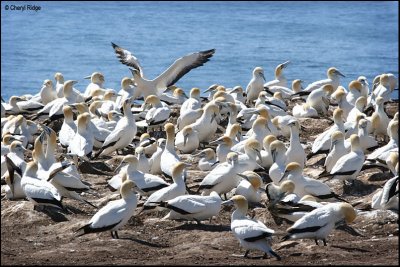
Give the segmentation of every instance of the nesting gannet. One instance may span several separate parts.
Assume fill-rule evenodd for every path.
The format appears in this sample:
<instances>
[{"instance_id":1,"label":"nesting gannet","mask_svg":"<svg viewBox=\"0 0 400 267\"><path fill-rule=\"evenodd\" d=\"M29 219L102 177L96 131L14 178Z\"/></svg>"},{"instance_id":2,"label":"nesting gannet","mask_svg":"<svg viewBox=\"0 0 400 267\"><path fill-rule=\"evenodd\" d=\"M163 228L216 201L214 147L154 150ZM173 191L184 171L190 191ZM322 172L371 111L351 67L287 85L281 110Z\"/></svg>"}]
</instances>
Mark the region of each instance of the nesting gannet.
<instances>
[{"instance_id":1,"label":"nesting gannet","mask_svg":"<svg viewBox=\"0 0 400 267\"><path fill-rule=\"evenodd\" d=\"M180 162L180 159L175 150L175 135L174 133L175 129L173 124L172 123L168 123L164 125L164 127L166 134L167 139L165 148L161 155L161 169L163 174L168 177L172 177L172 170L173 166L179 162Z\"/></svg>"},{"instance_id":2,"label":"nesting gannet","mask_svg":"<svg viewBox=\"0 0 400 267\"><path fill-rule=\"evenodd\" d=\"M326 246L326 238L335 227L339 224L345 223L349 223L353 222L357 215L356 211L350 204L346 203L330 203L323 206L312 211L304 216L298 220L290 227L287 230L288 234L281 240L284 240L310 238L314 239L318 246L318 240L322 239L325 246Z\"/></svg>"},{"instance_id":3,"label":"nesting gannet","mask_svg":"<svg viewBox=\"0 0 400 267\"><path fill-rule=\"evenodd\" d=\"M98 72L95 72L91 75L84 78L86 79L90 79L91 82L90 83L86 88L84 95L87 96L87 97L92 95L93 91L99 88L102 88L103 86L104 80L105 82L104 76L102 73Z\"/></svg>"},{"instance_id":4,"label":"nesting gannet","mask_svg":"<svg viewBox=\"0 0 400 267\"><path fill-rule=\"evenodd\" d=\"M204 112L202 116L193 123L189 125L194 129L192 130L194 130L198 132L199 142L204 142L210 140L213 136L217 130L218 125L216 119L217 116L219 112L219 107L215 104L209 104L204 107Z\"/></svg>"},{"instance_id":5,"label":"nesting gannet","mask_svg":"<svg viewBox=\"0 0 400 267\"><path fill-rule=\"evenodd\" d=\"M269 170L269 176L274 183L274 184L279 185L280 180L282 176L284 173L286 166L286 158L285 154L287 150L283 142L279 140L276 140L270 143L270 145L271 157L272 155L273 163Z\"/></svg>"},{"instance_id":6,"label":"nesting gannet","mask_svg":"<svg viewBox=\"0 0 400 267\"><path fill-rule=\"evenodd\" d=\"M274 135L267 135L263 140L263 150L260 151L261 157L261 159L259 159L258 158L257 163L264 168L269 169L272 165L274 163L272 157L271 151L270 148L270 144L277 139Z\"/></svg>"},{"instance_id":7,"label":"nesting gannet","mask_svg":"<svg viewBox=\"0 0 400 267\"><path fill-rule=\"evenodd\" d=\"M223 163L218 164L215 168L204 177L197 190L197 192L203 189L202 195L207 195L211 192L214 191L220 194L225 194L229 192L238 185L241 179L237 174L239 165L238 164L238 156L236 152L230 152L227 156L227 161Z\"/></svg>"},{"instance_id":8,"label":"nesting gannet","mask_svg":"<svg viewBox=\"0 0 400 267\"><path fill-rule=\"evenodd\" d=\"M308 194L322 200L330 199L334 198L342 201L343 199L339 198L335 193L331 191L330 187L321 181L310 178L303 176L302 171L303 173L303 168L299 164L295 162L290 162L292 163L287 164L286 168L280 182L286 179L291 180L295 185L294 193L300 197L302 197Z\"/></svg>"},{"instance_id":9,"label":"nesting gannet","mask_svg":"<svg viewBox=\"0 0 400 267\"><path fill-rule=\"evenodd\" d=\"M289 138L290 136L290 127L288 126L290 122L297 120L297 118L293 116L289 115L284 115L286 116L275 116L271 121L274 125L278 131L279 135Z\"/></svg>"},{"instance_id":10,"label":"nesting gannet","mask_svg":"<svg viewBox=\"0 0 400 267\"><path fill-rule=\"evenodd\" d=\"M309 95L306 100L307 105L308 104L315 109L318 113L323 113L321 114L326 115L328 110L329 104L329 99L330 95L334 92L334 87L330 84L326 84L319 88L312 91Z\"/></svg>"},{"instance_id":11,"label":"nesting gannet","mask_svg":"<svg viewBox=\"0 0 400 267\"><path fill-rule=\"evenodd\" d=\"M5 111L5 115L18 115L20 112L19 108L17 104L20 101L24 101L24 99L20 97L16 96L11 96L9 100L9 103L4 103Z\"/></svg>"},{"instance_id":12,"label":"nesting gannet","mask_svg":"<svg viewBox=\"0 0 400 267\"><path fill-rule=\"evenodd\" d=\"M151 136L147 133L143 133L140 137L139 147L143 147L144 151L144 153L148 156L150 156L154 154L155 151L156 153L157 147L157 141L155 138L149 137Z\"/></svg>"},{"instance_id":13,"label":"nesting gannet","mask_svg":"<svg viewBox=\"0 0 400 267\"><path fill-rule=\"evenodd\" d=\"M214 216L218 215L221 208L222 201L219 195L215 192L211 192L209 196L187 195L182 195L167 201L161 201L156 203L161 207L169 209L171 211L162 219L179 220L195 220L199 225L202 220L210 219Z\"/></svg>"},{"instance_id":14,"label":"nesting gannet","mask_svg":"<svg viewBox=\"0 0 400 267\"><path fill-rule=\"evenodd\" d=\"M90 118L90 116L87 112L78 116L77 131L72 139L69 143L69 147L68 149L71 153L76 155L80 157L86 157L91 158L93 150L94 137L92 132L87 129Z\"/></svg>"},{"instance_id":15,"label":"nesting gannet","mask_svg":"<svg viewBox=\"0 0 400 267\"><path fill-rule=\"evenodd\" d=\"M175 143L176 148L182 152L183 153L191 153L195 151L198 148L199 144L199 139L197 131L194 131L192 127L190 126L185 126L183 129L176 134Z\"/></svg>"},{"instance_id":16,"label":"nesting gannet","mask_svg":"<svg viewBox=\"0 0 400 267\"><path fill-rule=\"evenodd\" d=\"M38 166L36 162L33 161L28 163L25 171L22 177L21 182L21 186L28 200L32 202L36 206L50 206L58 208L63 209L61 202L61 196L56 188L50 183L37 177Z\"/></svg>"},{"instance_id":17,"label":"nesting gannet","mask_svg":"<svg viewBox=\"0 0 400 267\"><path fill-rule=\"evenodd\" d=\"M161 125L169 118L171 110L170 109L167 104L164 103L160 101L160 100L157 96L153 95L148 95L150 96L147 96L144 103L145 103L145 107L149 105L151 107L148 111L145 117L146 122L148 126L157 126Z\"/></svg>"},{"instance_id":18,"label":"nesting gannet","mask_svg":"<svg viewBox=\"0 0 400 267\"><path fill-rule=\"evenodd\" d=\"M111 111L114 110L118 110L119 107L118 106L116 102L116 99L118 95L116 91L112 89L106 89L106 90L101 101L101 107L99 108L99 112L102 114L106 114Z\"/></svg>"},{"instance_id":19,"label":"nesting gannet","mask_svg":"<svg viewBox=\"0 0 400 267\"><path fill-rule=\"evenodd\" d=\"M260 221L248 218L246 215L248 208L248 202L245 197L240 195L237 195L222 203L222 205L230 205L235 204L236 209L231 216L231 229L234 235L239 241L241 246L245 248L246 250L244 257L247 257L250 249L260 250L264 252L266 257L267 253L277 258L277 260L281 260L281 257L272 250L271 245L271 241L274 231L266 226Z\"/></svg>"},{"instance_id":20,"label":"nesting gannet","mask_svg":"<svg viewBox=\"0 0 400 267\"><path fill-rule=\"evenodd\" d=\"M331 98L334 99L337 103L339 107L339 108L343 110L343 118L347 118L347 117L349 113L354 107L355 103L354 104L350 104L346 99L346 93L343 87L341 86L339 86L337 90L332 94Z\"/></svg>"},{"instance_id":21,"label":"nesting gannet","mask_svg":"<svg viewBox=\"0 0 400 267\"><path fill-rule=\"evenodd\" d=\"M328 79L322 80L317 81L310 84L302 91L308 92L307 91L309 92L319 88L327 84L328 84L332 85L333 89L334 92L340 84L340 76L345 77L340 71L333 67L332 67L328 69L327 72Z\"/></svg>"},{"instance_id":22,"label":"nesting gannet","mask_svg":"<svg viewBox=\"0 0 400 267\"><path fill-rule=\"evenodd\" d=\"M256 100L259 95L260 92L264 90L264 85L265 81L264 72L262 68L260 67L256 67L253 71L252 78L246 88L247 99L246 100L246 104L252 106L253 101Z\"/></svg>"},{"instance_id":23,"label":"nesting gannet","mask_svg":"<svg viewBox=\"0 0 400 267\"><path fill-rule=\"evenodd\" d=\"M137 131L137 127L131 109L130 110L131 104L131 99L126 99L123 105L124 117L119 120L114 130L108 135L101 148L99 153L97 155L104 156L102 155L107 155L111 153L116 150L125 148L131 143L135 136Z\"/></svg>"},{"instance_id":24,"label":"nesting gannet","mask_svg":"<svg viewBox=\"0 0 400 267\"><path fill-rule=\"evenodd\" d=\"M39 92L30 99L31 101L35 101L43 104L44 105L52 101L56 98L57 98L56 94L53 90L53 84L51 80L47 79L45 80L44 80L43 84Z\"/></svg>"},{"instance_id":25,"label":"nesting gannet","mask_svg":"<svg viewBox=\"0 0 400 267\"><path fill-rule=\"evenodd\" d=\"M302 105L296 104L293 108L292 113L294 117L299 118L319 118L319 116L317 110L313 107L311 106L307 103L300 104Z\"/></svg>"},{"instance_id":26,"label":"nesting gannet","mask_svg":"<svg viewBox=\"0 0 400 267\"><path fill-rule=\"evenodd\" d=\"M203 115L204 111L204 109L202 108L201 108L193 110L189 109L182 113L182 111L180 114L177 120L177 124L178 130L182 130L184 127L193 123Z\"/></svg>"},{"instance_id":27,"label":"nesting gannet","mask_svg":"<svg viewBox=\"0 0 400 267\"><path fill-rule=\"evenodd\" d=\"M398 210L399 208L399 200L398 196L399 188L399 177L397 176L388 180L385 184L383 188L373 195L371 206L374 209L387 209Z\"/></svg>"},{"instance_id":28,"label":"nesting gannet","mask_svg":"<svg viewBox=\"0 0 400 267\"><path fill-rule=\"evenodd\" d=\"M181 114L188 110L195 110L201 108L201 104L200 93L201 93L199 88L192 88L190 92L190 98L185 101L181 106L180 110L180 114Z\"/></svg>"},{"instance_id":29,"label":"nesting gannet","mask_svg":"<svg viewBox=\"0 0 400 267\"><path fill-rule=\"evenodd\" d=\"M208 148L201 151L201 152L192 156L201 156L201 157L198 164L198 168L203 171L209 171L213 169L216 165L216 154L212 148Z\"/></svg>"},{"instance_id":30,"label":"nesting gannet","mask_svg":"<svg viewBox=\"0 0 400 267\"><path fill-rule=\"evenodd\" d=\"M350 82L348 87L349 91L346 96L346 98L347 102L354 106L357 99L361 96L364 96L361 94L362 86L361 82L355 80Z\"/></svg>"},{"instance_id":31,"label":"nesting gannet","mask_svg":"<svg viewBox=\"0 0 400 267\"><path fill-rule=\"evenodd\" d=\"M265 188L265 192L269 201L268 206L272 207L287 196L292 195L294 191L295 185L292 181L288 180L282 182L279 186L274 184L273 182L269 183ZM297 198L299 197L296 194ZM293 199L293 197L290 198Z\"/></svg>"},{"instance_id":32,"label":"nesting gannet","mask_svg":"<svg viewBox=\"0 0 400 267\"><path fill-rule=\"evenodd\" d=\"M163 152L165 147L166 141L164 138L161 138L157 140L157 149L153 154L149 160L150 166L151 166L150 171L151 174L162 174L161 163L161 156Z\"/></svg>"},{"instance_id":33,"label":"nesting gannet","mask_svg":"<svg viewBox=\"0 0 400 267\"><path fill-rule=\"evenodd\" d=\"M394 115L392 119L393 120L390 120L388 125L387 134L390 138L392 137L391 133L391 129L392 125L393 124L397 122L398 124L399 118L398 120L399 114L398 110Z\"/></svg>"},{"instance_id":34,"label":"nesting gannet","mask_svg":"<svg viewBox=\"0 0 400 267\"><path fill-rule=\"evenodd\" d=\"M74 122L73 117L73 112L71 107L69 106L64 106L63 108L64 118L63 123L59 132L59 141L62 147L67 148L68 148L69 145L75 134L77 130L77 126Z\"/></svg>"},{"instance_id":35,"label":"nesting gannet","mask_svg":"<svg viewBox=\"0 0 400 267\"><path fill-rule=\"evenodd\" d=\"M290 61L287 61L283 63L278 65L275 69L275 79L271 81L266 82L264 85L264 87L277 86L287 87L287 81L283 73L283 70L289 65Z\"/></svg>"},{"instance_id":36,"label":"nesting gannet","mask_svg":"<svg viewBox=\"0 0 400 267\"><path fill-rule=\"evenodd\" d=\"M301 144L300 142L299 133L300 127L299 122L296 120L288 124L290 127L290 144L285 154L286 158L286 163L292 162L296 162L299 163L301 167L304 167L306 160L306 155L304 149Z\"/></svg>"},{"instance_id":37,"label":"nesting gannet","mask_svg":"<svg viewBox=\"0 0 400 267\"><path fill-rule=\"evenodd\" d=\"M333 125L329 128L317 136L313 143L311 151L312 153L307 156L307 160L308 159L317 154L326 153L328 153L329 149L331 146L331 136L333 132L338 131L339 131L344 134L345 130L344 128L343 115L343 110L339 108L338 108L334 110L333 115L334 125Z\"/></svg>"},{"instance_id":38,"label":"nesting gannet","mask_svg":"<svg viewBox=\"0 0 400 267\"><path fill-rule=\"evenodd\" d=\"M177 162L179 163L174 164L172 168L172 177L173 183L168 186L158 190L150 195L146 201L143 206L143 210L147 210L152 209L158 207L154 202L166 201L170 200L176 197L186 194L185 175L184 169L189 165L182 162Z\"/></svg>"},{"instance_id":39,"label":"nesting gannet","mask_svg":"<svg viewBox=\"0 0 400 267\"><path fill-rule=\"evenodd\" d=\"M278 92L279 92L282 94L282 98L284 99L288 99L290 98L292 94L300 92L303 88L302 88L301 84L303 81L299 79L295 79L297 80L293 80L292 84L292 88L290 89L285 86L274 85L272 86L268 86L268 90L273 93Z\"/></svg>"},{"instance_id":40,"label":"nesting gannet","mask_svg":"<svg viewBox=\"0 0 400 267\"><path fill-rule=\"evenodd\" d=\"M122 183L122 177L126 174L128 179L132 180L137 186L140 190L140 195L148 196L160 189L169 186L169 184L159 177L151 174L142 172L138 168L139 163L138 158L132 155L128 155L123 158L120 165L115 169L119 169L123 163L128 163L126 170L121 168L119 176L115 176L107 182L110 187L115 190L119 189Z\"/></svg>"},{"instance_id":41,"label":"nesting gannet","mask_svg":"<svg viewBox=\"0 0 400 267\"><path fill-rule=\"evenodd\" d=\"M355 179L360 171L364 162L365 158L363 150L360 144L360 139L357 135L353 135L350 137L351 145L351 152L341 157L336 163L333 167L331 171L329 176L333 176L335 178L343 180Z\"/></svg>"},{"instance_id":42,"label":"nesting gannet","mask_svg":"<svg viewBox=\"0 0 400 267\"><path fill-rule=\"evenodd\" d=\"M78 233L77 236L81 236L86 234L107 231L111 231L112 238L119 238L117 231L126 224L133 214L137 206L137 194L132 190L136 190L136 185L131 180L127 180L122 184L120 192L122 197L121 199L108 202L106 206L102 207L91 219L88 224L84 225L76 231Z\"/></svg>"},{"instance_id":43,"label":"nesting gannet","mask_svg":"<svg viewBox=\"0 0 400 267\"><path fill-rule=\"evenodd\" d=\"M218 145L216 149L217 159L219 163L227 162L226 161L226 160L228 153L232 151L231 148L233 144L232 139L228 136L223 136L214 141L210 142L211 145L215 144L219 144Z\"/></svg>"},{"instance_id":44,"label":"nesting gannet","mask_svg":"<svg viewBox=\"0 0 400 267\"><path fill-rule=\"evenodd\" d=\"M134 79L137 85L137 89L143 96L145 98L149 95L155 95L160 96L165 89L174 84L187 73L191 70L200 66L207 62L211 56L212 57L216 50L214 49L192 53L178 59L166 70L156 78L152 80L145 79L142 74L143 72L136 58L128 51L114 44L112 44L116 54L121 59L121 63L134 68L135 69L131 69Z\"/></svg>"},{"instance_id":45,"label":"nesting gannet","mask_svg":"<svg viewBox=\"0 0 400 267\"><path fill-rule=\"evenodd\" d=\"M238 175L243 178L245 178L237 186L235 191L235 195L241 195L245 197L249 202L259 203L261 200L261 195L262 191L260 190L262 185L262 180L260 176L256 173L252 171L246 171Z\"/></svg>"}]
</instances>

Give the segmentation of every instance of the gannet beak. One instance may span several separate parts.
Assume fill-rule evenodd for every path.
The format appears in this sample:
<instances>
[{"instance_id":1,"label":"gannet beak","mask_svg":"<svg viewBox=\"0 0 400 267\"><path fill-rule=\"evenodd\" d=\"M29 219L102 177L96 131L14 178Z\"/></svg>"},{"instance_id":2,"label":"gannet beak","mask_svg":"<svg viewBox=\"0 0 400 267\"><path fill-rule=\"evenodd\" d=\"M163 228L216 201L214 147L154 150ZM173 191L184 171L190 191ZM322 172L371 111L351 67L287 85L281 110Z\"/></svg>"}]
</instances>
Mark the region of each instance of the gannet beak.
<instances>
[{"instance_id":1,"label":"gannet beak","mask_svg":"<svg viewBox=\"0 0 400 267\"><path fill-rule=\"evenodd\" d=\"M73 86L74 85L78 83L78 81L74 80L72 82Z\"/></svg>"},{"instance_id":2,"label":"gannet beak","mask_svg":"<svg viewBox=\"0 0 400 267\"><path fill-rule=\"evenodd\" d=\"M202 150L201 152L194 154L191 155L193 156L200 156L204 153Z\"/></svg>"},{"instance_id":3,"label":"gannet beak","mask_svg":"<svg viewBox=\"0 0 400 267\"><path fill-rule=\"evenodd\" d=\"M215 89L211 87L207 89L202 93L206 93L211 91Z\"/></svg>"},{"instance_id":4,"label":"gannet beak","mask_svg":"<svg viewBox=\"0 0 400 267\"><path fill-rule=\"evenodd\" d=\"M259 158L262 163L262 159L261 155L260 150L256 149L255 152L256 150L257 155Z\"/></svg>"},{"instance_id":5,"label":"gannet beak","mask_svg":"<svg viewBox=\"0 0 400 267\"><path fill-rule=\"evenodd\" d=\"M211 123L212 123L216 117L217 115L215 112L212 116L210 124Z\"/></svg>"},{"instance_id":6,"label":"gannet beak","mask_svg":"<svg viewBox=\"0 0 400 267\"><path fill-rule=\"evenodd\" d=\"M279 183L285 178L288 176L288 172L285 171L285 172L281 178L278 182Z\"/></svg>"},{"instance_id":7,"label":"gannet beak","mask_svg":"<svg viewBox=\"0 0 400 267\"><path fill-rule=\"evenodd\" d=\"M337 71L337 74L343 77L347 77L339 71Z\"/></svg>"},{"instance_id":8,"label":"gannet beak","mask_svg":"<svg viewBox=\"0 0 400 267\"><path fill-rule=\"evenodd\" d=\"M123 165L124 161L120 161L122 162L116 167L115 171L116 173L120 171L120 170Z\"/></svg>"},{"instance_id":9,"label":"gannet beak","mask_svg":"<svg viewBox=\"0 0 400 267\"><path fill-rule=\"evenodd\" d=\"M241 137L242 137L240 132L238 131L236 135L236 136L239 142L240 140L241 142Z\"/></svg>"},{"instance_id":10,"label":"gannet beak","mask_svg":"<svg viewBox=\"0 0 400 267\"><path fill-rule=\"evenodd\" d=\"M187 134L185 135L184 136L184 145L185 147L187 142L188 136L188 134Z\"/></svg>"},{"instance_id":11,"label":"gannet beak","mask_svg":"<svg viewBox=\"0 0 400 267\"><path fill-rule=\"evenodd\" d=\"M222 201L221 205L226 206L230 206L234 204L235 203L231 200L227 200L223 202Z\"/></svg>"},{"instance_id":12,"label":"gannet beak","mask_svg":"<svg viewBox=\"0 0 400 267\"><path fill-rule=\"evenodd\" d=\"M91 79L91 75L84 77L84 79Z\"/></svg>"},{"instance_id":13,"label":"gannet beak","mask_svg":"<svg viewBox=\"0 0 400 267\"><path fill-rule=\"evenodd\" d=\"M218 139L216 140L215 140L209 143L210 145L219 144L220 144L220 140Z\"/></svg>"},{"instance_id":14,"label":"gannet beak","mask_svg":"<svg viewBox=\"0 0 400 267\"><path fill-rule=\"evenodd\" d=\"M249 180L249 178L245 175L238 173L237 174L237 175L247 180L248 182Z\"/></svg>"},{"instance_id":15,"label":"gannet beak","mask_svg":"<svg viewBox=\"0 0 400 267\"><path fill-rule=\"evenodd\" d=\"M282 63L282 68L285 68L289 65L290 61L285 61L287 62Z\"/></svg>"},{"instance_id":16,"label":"gannet beak","mask_svg":"<svg viewBox=\"0 0 400 267\"><path fill-rule=\"evenodd\" d=\"M260 76L263 78L264 82L266 80L264 74L262 73L260 73Z\"/></svg>"}]
</instances>

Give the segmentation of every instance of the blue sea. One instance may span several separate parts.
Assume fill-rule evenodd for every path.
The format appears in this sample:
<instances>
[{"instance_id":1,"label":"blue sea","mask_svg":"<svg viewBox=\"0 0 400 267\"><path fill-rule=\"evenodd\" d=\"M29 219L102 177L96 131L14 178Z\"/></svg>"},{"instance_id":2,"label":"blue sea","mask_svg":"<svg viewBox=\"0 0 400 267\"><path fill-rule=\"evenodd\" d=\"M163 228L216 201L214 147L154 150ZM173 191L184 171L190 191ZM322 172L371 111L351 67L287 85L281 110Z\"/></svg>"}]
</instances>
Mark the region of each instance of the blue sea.
<instances>
[{"instance_id":1,"label":"blue sea","mask_svg":"<svg viewBox=\"0 0 400 267\"><path fill-rule=\"evenodd\" d=\"M185 75L177 84L188 92L194 86L203 90L216 83L231 87L238 85L245 87L251 78L252 70L258 66L263 67L267 81L273 79L275 66L289 59L292 63L286 70L286 77L290 82L295 79L303 79L306 85L313 81L326 78L326 70L333 65L347 76L341 80L346 89L349 82L361 75L366 76L371 84L374 77L379 74L390 72L398 77L399 61L398 2L244 2L51 2L22 2L2 1L1 6L1 93L6 102L11 95L33 94L39 91L44 79L54 79L55 72L62 72L66 80L73 79L79 82L75 87L83 92L90 81L82 78L97 70L105 74L105 87L119 90L121 78L131 75L129 69L117 60L110 43L113 42L131 51L140 61L147 78L155 78L179 57L193 52L215 48L216 52L209 62Z\"/></svg>"}]
</instances>

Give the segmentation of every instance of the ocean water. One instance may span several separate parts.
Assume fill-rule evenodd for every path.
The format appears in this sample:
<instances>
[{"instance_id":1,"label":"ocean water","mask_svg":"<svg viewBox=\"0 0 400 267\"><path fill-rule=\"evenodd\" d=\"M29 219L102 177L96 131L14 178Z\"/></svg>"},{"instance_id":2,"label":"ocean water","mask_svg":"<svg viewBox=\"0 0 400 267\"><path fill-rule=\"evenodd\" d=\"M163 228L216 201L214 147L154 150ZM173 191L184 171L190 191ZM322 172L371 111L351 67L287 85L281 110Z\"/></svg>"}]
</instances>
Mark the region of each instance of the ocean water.
<instances>
[{"instance_id":1,"label":"ocean water","mask_svg":"<svg viewBox=\"0 0 400 267\"><path fill-rule=\"evenodd\" d=\"M83 93L89 81L82 78L96 71L103 72L106 80L105 87L119 90L121 78L131 75L129 69L117 61L110 43L113 42L131 51L139 59L147 78L155 78L179 57L193 52L215 48L216 52L209 62L185 75L177 84L188 92L193 86L204 90L212 84L216 83L231 87L238 85L245 87L251 78L252 70L257 66L263 67L267 81L273 79L275 66L289 59L291 63L285 72L287 80L302 79L306 84L326 77L326 70L333 65L347 76L341 80L346 89L348 83L360 75L366 76L371 84L376 75L387 72L394 73L398 78L398 36L399 9L398 2L217 2L20 2L1 2L1 93L6 102L11 95L33 94L39 92L44 79L54 79L55 72L62 72L66 80L73 79L79 82L76 86ZM28 10L27 5L36 6L41 10Z\"/></svg>"}]
</instances>

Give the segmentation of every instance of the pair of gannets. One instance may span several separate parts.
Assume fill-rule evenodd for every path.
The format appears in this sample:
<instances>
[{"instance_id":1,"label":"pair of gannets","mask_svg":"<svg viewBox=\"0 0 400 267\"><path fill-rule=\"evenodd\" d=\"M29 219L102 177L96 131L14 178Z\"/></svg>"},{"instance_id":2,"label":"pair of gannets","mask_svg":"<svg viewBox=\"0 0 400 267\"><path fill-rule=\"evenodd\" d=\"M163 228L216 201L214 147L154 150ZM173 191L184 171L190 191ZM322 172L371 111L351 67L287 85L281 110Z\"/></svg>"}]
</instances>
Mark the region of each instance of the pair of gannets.
<instances>
[{"instance_id":1,"label":"pair of gannets","mask_svg":"<svg viewBox=\"0 0 400 267\"><path fill-rule=\"evenodd\" d=\"M168 87L174 84L187 73L191 70L200 66L207 62L211 56L215 53L215 49L189 54L176 60L169 68L156 78L152 80L148 80L144 78L143 70L139 62L135 56L133 56L131 52L113 43L112 44L115 52L121 63L134 68L135 69L131 69L137 88L138 94L143 96L144 99L149 95L155 95L160 96L164 91Z\"/></svg>"}]
</instances>

